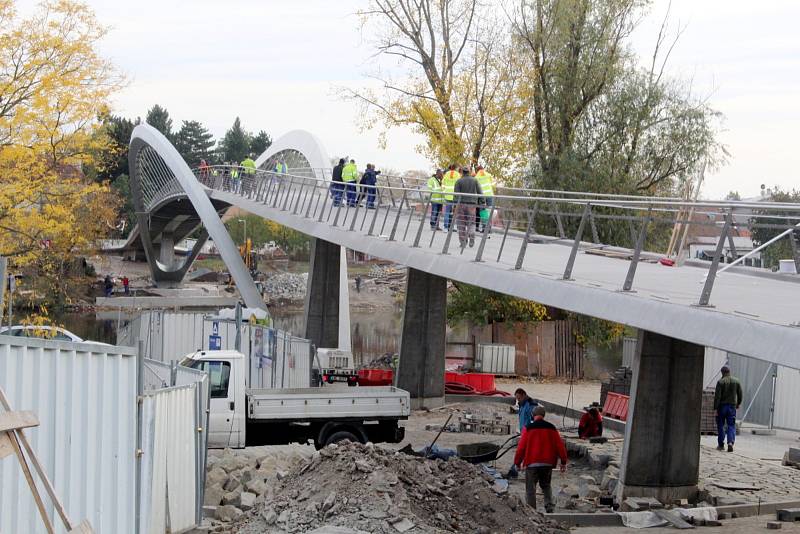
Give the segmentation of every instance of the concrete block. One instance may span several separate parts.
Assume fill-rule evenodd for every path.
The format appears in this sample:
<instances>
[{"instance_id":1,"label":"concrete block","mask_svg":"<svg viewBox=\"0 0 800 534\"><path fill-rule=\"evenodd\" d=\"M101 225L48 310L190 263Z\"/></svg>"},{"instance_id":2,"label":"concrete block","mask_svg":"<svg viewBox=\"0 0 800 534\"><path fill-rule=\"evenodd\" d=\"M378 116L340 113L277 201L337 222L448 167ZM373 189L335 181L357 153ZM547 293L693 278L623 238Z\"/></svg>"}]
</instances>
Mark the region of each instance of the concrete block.
<instances>
[{"instance_id":1,"label":"concrete block","mask_svg":"<svg viewBox=\"0 0 800 534\"><path fill-rule=\"evenodd\" d=\"M216 506L220 504L226 492L219 484L216 484L211 486L206 486L204 494L204 505L211 506Z\"/></svg>"},{"instance_id":2,"label":"concrete block","mask_svg":"<svg viewBox=\"0 0 800 534\"><path fill-rule=\"evenodd\" d=\"M228 522L238 519L243 513L240 509L234 506L230 505L226 505L217 507L215 514L216 519L223 521Z\"/></svg>"},{"instance_id":3,"label":"concrete block","mask_svg":"<svg viewBox=\"0 0 800 534\"><path fill-rule=\"evenodd\" d=\"M217 484L222 485L228 480L228 475L226 471L220 467L215 467L206 473L206 486Z\"/></svg>"},{"instance_id":4,"label":"concrete block","mask_svg":"<svg viewBox=\"0 0 800 534\"><path fill-rule=\"evenodd\" d=\"M781 522L773 521L769 521L771 522L767 522L767 529L774 530L782 529L782 524Z\"/></svg>"},{"instance_id":5,"label":"concrete block","mask_svg":"<svg viewBox=\"0 0 800 534\"><path fill-rule=\"evenodd\" d=\"M789 461L793 463L800 463L800 448L796 448L792 447L787 451L788 459Z\"/></svg>"},{"instance_id":6,"label":"concrete block","mask_svg":"<svg viewBox=\"0 0 800 534\"><path fill-rule=\"evenodd\" d=\"M256 494L248 492L241 492L239 502L239 507L244 511L250 510L254 507L256 498Z\"/></svg>"},{"instance_id":7,"label":"concrete block","mask_svg":"<svg viewBox=\"0 0 800 534\"><path fill-rule=\"evenodd\" d=\"M785 508L783 509L778 509L776 512L778 521L791 522L800 520L800 508Z\"/></svg>"}]
</instances>

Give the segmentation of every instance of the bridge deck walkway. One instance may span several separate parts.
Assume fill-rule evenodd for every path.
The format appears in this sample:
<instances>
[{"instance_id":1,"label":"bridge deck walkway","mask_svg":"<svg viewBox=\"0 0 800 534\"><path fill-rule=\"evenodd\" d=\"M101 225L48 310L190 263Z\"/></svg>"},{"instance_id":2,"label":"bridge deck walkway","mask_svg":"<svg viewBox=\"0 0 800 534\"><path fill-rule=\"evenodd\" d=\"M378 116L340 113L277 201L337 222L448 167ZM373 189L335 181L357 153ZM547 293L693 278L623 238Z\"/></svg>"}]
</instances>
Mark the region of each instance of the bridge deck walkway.
<instances>
[{"instance_id":1,"label":"bridge deck walkway","mask_svg":"<svg viewBox=\"0 0 800 534\"><path fill-rule=\"evenodd\" d=\"M571 280L562 280L571 249L571 241L542 238L548 242L528 243L521 268L514 269L525 236L510 231L503 244L503 228L495 227L485 243L481 262L475 261L482 235L476 234L476 247L460 250L455 230L450 238L449 253L443 254L447 232L431 232L426 220L423 224L418 248L413 246L421 223L419 214L407 208L400 211L390 205L374 210L346 208L335 209L323 192L299 194L287 203L257 200L235 193L208 189L209 195L299 231L358 251L452 279L564 309L626 324L681 339L799 368L800 328L790 325L797 320L800 287L792 281L727 272L717 277L711 297L712 307L697 307L706 270L695 267L670 267L655 263L639 262L632 293L621 291L629 264L629 260L584 253L598 245L583 242L575 262ZM367 235L374 219L373 235ZM394 240L389 240L396 222ZM320 223L320 212L324 205L325 210Z\"/></svg>"}]
</instances>

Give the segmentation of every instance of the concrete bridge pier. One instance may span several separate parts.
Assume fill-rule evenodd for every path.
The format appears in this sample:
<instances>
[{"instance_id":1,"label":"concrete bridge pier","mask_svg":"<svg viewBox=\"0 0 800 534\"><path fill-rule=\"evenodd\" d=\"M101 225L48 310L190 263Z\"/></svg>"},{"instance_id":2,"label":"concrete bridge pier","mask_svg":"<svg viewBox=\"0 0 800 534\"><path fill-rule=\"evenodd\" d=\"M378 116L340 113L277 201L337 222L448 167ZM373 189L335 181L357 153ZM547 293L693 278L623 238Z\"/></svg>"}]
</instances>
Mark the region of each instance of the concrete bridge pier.
<instances>
[{"instance_id":1,"label":"concrete bridge pier","mask_svg":"<svg viewBox=\"0 0 800 534\"><path fill-rule=\"evenodd\" d=\"M347 282L347 263L344 247L319 239L311 239L310 265L304 311L305 321L305 336L318 348L338 348L350 350L350 331L349 294Z\"/></svg>"},{"instance_id":2,"label":"concrete bridge pier","mask_svg":"<svg viewBox=\"0 0 800 534\"><path fill-rule=\"evenodd\" d=\"M409 267L408 271L399 362L396 386L410 392L412 409L438 407L444 405L444 381L446 317L447 279Z\"/></svg>"},{"instance_id":3,"label":"concrete bridge pier","mask_svg":"<svg viewBox=\"0 0 800 534\"><path fill-rule=\"evenodd\" d=\"M695 499L698 489L701 409L703 382L704 347L665 336L640 330L633 368L633 379L620 476L618 495L620 500L629 497L653 497L665 503L671 503L678 499Z\"/></svg>"}]
</instances>

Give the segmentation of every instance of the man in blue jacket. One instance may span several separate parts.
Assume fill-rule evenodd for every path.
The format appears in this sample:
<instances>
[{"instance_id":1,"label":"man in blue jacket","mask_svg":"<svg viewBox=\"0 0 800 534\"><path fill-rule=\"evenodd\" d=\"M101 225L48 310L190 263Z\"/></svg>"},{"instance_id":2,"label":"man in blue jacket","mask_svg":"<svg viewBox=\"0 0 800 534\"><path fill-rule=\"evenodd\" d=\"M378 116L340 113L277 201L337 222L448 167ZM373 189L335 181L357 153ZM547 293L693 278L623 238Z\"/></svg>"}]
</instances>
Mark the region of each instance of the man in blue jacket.
<instances>
[{"instance_id":1,"label":"man in blue jacket","mask_svg":"<svg viewBox=\"0 0 800 534\"><path fill-rule=\"evenodd\" d=\"M514 395L519 407L519 430L522 437L526 430L527 425L533 421L533 411L539 405L536 401L528 396L527 392L521 388L517 388ZM518 474L516 466L513 464L507 475L507 478L516 478Z\"/></svg>"},{"instance_id":2,"label":"man in blue jacket","mask_svg":"<svg viewBox=\"0 0 800 534\"><path fill-rule=\"evenodd\" d=\"M361 194L366 196L366 208L371 209L375 209L375 204L376 190L375 186L377 181L377 176L381 171L375 171L375 164L367 164L366 170L362 176L360 183L361 187Z\"/></svg>"}]
</instances>

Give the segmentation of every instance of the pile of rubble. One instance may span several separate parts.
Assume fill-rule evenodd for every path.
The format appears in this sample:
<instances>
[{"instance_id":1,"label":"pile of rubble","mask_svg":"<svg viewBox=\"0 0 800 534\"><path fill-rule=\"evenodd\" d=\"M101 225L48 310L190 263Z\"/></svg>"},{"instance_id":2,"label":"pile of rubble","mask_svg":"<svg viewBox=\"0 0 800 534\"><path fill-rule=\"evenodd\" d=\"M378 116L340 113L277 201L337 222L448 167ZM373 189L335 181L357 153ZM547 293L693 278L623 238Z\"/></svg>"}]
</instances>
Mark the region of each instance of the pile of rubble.
<instances>
[{"instance_id":1,"label":"pile of rubble","mask_svg":"<svg viewBox=\"0 0 800 534\"><path fill-rule=\"evenodd\" d=\"M405 290L405 282L407 272L405 268L392 266L374 265L370 269L368 276L373 281L376 291L395 294Z\"/></svg>"},{"instance_id":2,"label":"pile of rubble","mask_svg":"<svg viewBox=\"0 0 800 534\"><path fill-rule=\"evenodd\" d=\"M375 358L359 366L359 369L377 369L390 370L394 369L395 361L399 356L395 353L385 353L384 355Z\"/></svg>"},{"instance_id":3,"label":"pile of rubble","mask_svg":"<svg viewBox=\"0 0 800 534\"><path fill-rule=\"evenodd\" d=\"M500 485L485 470L457 459L443 460L429 460L372 446L345 442L329 446L313 454L303 465L294 468L271 489L266 489L259 499L247 498L247 510L230 507L217 517L236 519L231 523L217 526L215 532L245 534L290 532L311 532L324 525L334 532L396 534L406 532L533 533L550 534L567 532L522 503L518 497L507 493L507 486ZM258 491L258 476L243 483Z\"/></svg>"},{"instance_id":4,"label":"pile of rubble","mask_svg":"<svg viewBox=\"0 0 800 534\"><path fill-rule=\"evenodd\" d=\"M222 521L231 521L241 516L243 512L253 508L257 500L263 500L269 497L271 489L277 480L287 476L289 471L309 462L315 450L311 445L287 445L289 446L252 447L234 452L230 448L223 451L210 451L207 466L204 505L210 508L216 518Z\"/></svg>"},{"instance_id":5,"label":"pile of rubble","mask_svg":"<svg viewBox=\"0 0 800 534\"><path fill-rule=\"evenodd\" d=\"M265 296L271 301L283 300L294 301L305 299L308 277L308 273L297 274L293 273L281 273L269 276L264 283Z\"/></svg>"}]
</instances>

